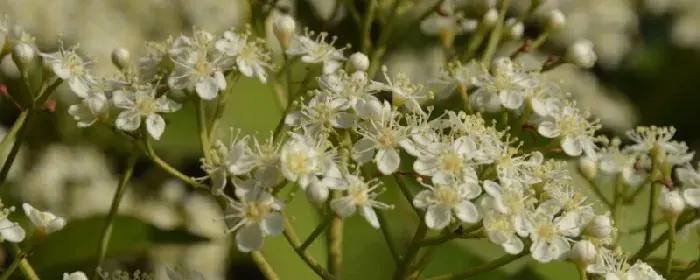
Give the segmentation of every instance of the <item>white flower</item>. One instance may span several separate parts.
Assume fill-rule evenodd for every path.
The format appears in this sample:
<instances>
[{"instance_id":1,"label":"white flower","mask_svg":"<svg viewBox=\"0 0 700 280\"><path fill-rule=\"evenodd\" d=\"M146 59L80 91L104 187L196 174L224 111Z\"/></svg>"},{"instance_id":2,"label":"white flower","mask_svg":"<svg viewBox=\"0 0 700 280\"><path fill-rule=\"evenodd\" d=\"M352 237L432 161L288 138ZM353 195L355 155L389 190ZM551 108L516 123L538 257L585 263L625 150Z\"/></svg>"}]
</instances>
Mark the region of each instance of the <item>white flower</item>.
<instances>
[{"instance_id":1,"label":"white flower","mask_svg":"<svg viewBox=\"0 0 700 280\"><path fill-rule=\"evenodd\" d=\"M140 127L142 118L145 118L146 126L148 132L154 139L159 140L165 129L166 122L159 113L165 113L174 112L180 109L181 105L163 96L156 98L155 89L146 87L130 91L123 91L121 90L113 92L112 99L115 106L124 110L119 114L115 122L116 128L126 131L134 131Z\"/></svg>"},{"instance_id":2,"label":"white flower","mask_svg":"<svg viewBox=\"0 0 700 280\"><path fill-rule=\"evenodd\" d=\"M441 69L440 76L432 82L444 88L438 90L436 94L436 98L441 99L447 98L453 94L455 90L466 91L468 87L471 83L472 77L476 75L481 69L475 61L471 61L465 65L458 61L449 63L445 69Z\"/></svg>"},{"instance_id":3,"label":"white flower","mask_svg":"<svg viewBox=\"0 0 700 280\"><path fill-rule=\"evenodd\" d=\"M608 174L614 175L621 174L624 181L626 183L631 187L639 187L645 180L647 176L643 169L635 168L639 158L638 154L628 149L621 150L619 147L621 143L619 139L612 139L607 145L597 152L599 159L601 170Z\"/></svg>"},{"instance_id":4,"label":"white flower","mask_svg":"<svg viewBox=\"0 0 700 280\"><path fill-rule=\"evenodd\" d=\"M103 93L95 93L90 97L82 99L80 104L69 105L68 113L77 121L77 127L87 127L92 125L99 120L105 118L109 112L110 106L110 102Z\"/></svg>"},{"instance_id":5,"label":"white flower","mask_svg":"<svg viewBox=\"0 0 700 280\"><path fill-rule=\"evenodd\" d=\"M228 177L232 175L241 175L249 173L252 169L256 167L258 163L253 156L249 146L249 137L245 136L240 138L238 134L231 131L230 142L226 145L221 141L217 140L211 150L210 161L203 160L203 169L210 175L212 182L212 190L214 194L222 194Z\"/></svg>"},{"instance_id":6,"label":"white flower","mask_svg":"<svg viewBox=\"0 0 700 280\"><path fill-rule=\"evenodd\" d=\"M551 261L560 259L566 255L571 249L567 233L568 223L570 221L563 219L556 219L554 215L557 211L557 207L547 203L542 203L535 212L530 222L529 234L533 243L530 248L531 254L534 259L542 263L546 263Z\"/></svg>"},{"instance_id":7,"label":"white flower","mask_svg":"<svg viewBox=\"0 0 700 280\"><path fill-rule=\"evenodd\" d=\"M658 203L659 207L667 216L672 217L676 217L682 213L686 206L685 200L678 189L672 190L668 190L667 188L663 188L658 199Z\"/></svg>"},{"instance_id":8,"label":"white flower","mask_svg":"<svg viewBox=\"0 0 700 280\"><path fill-rule=\"evenodd\" d=\"M382 105L373 95L377 90L371 86L367 77L367 73L359 71L355 72L349 76L344 70L340 70L332 75L324 75L319 80L320 87L324 93L330 96L332 105L340 110L345 110L351 108L356 112L359 117L365 118L370 110L371 106Z\"/></svg>"},{"instance_id":9,"label":"white flower","mask_svg":"<svg viewBox=\"0 0 700 280\"><path fill-rule=\"evenodd\" d=\"M260 40L249 40L250 34L241 35L227 30L223 35L223 38L216 41L215 46L217 50L234 59L238 70L246 77L257 77L262 83L266 83L267 79L267 75L266 71L273 67L270 63L271 57L269 52L264 49L264 41Z\"/></svg>"},{"instance_id":10,"label":"white flower","mask_svg":"<svg viewBox=\"0 0 700 280\"><path fill-rule=\"evenodd\" d=\"M88 278L83 272L79 271L68 274L70 273L63 273L63 280L88 280Z\"/></svg>"},{"instance_id":11,"label":"white flower","mask_svg":"<svg viewBox=\"0 0 700 280\"><path fill-rule=\"evenodd\" d=\"M84 65L89 63L85 61L79 56L78 56L75 49L66 50L61 47L57 52L51 53L39 53L44 59L44 63L49 66L56 76L66 81L67 79L70 89L80 96L88 87L88 85L92 79Z\"/></svg>"},{"instance_id":12,"label":"white flower","mask_svg":"<svg viewBox=\"0 0 700 280\"><path fill-rule=\"evenodd\" d=\"M429 145L427 149L419 156L413 165L414 170L420 175L431 176L433 181L437 183L446 184L456 180L465 182L472 178L476 181L476 172L471 161L471 157L475 154L476 144L470 137L463 136L456 139L447 139L446 141Z\"/></svg>"},{"instance_id":13,"label":"white flower","mask_svg":"<svg viewBox=\"0 0 700 280\"><path fill-rule=\"evenodd\" d=\"M168 279L169 280L205 280L204 276L202 273L192 270L184 270L186 271L176 270L178 271L166 267L166 272Z\"/></svg>"},{"instance_id":14,"label":"white flower","mask_svg":"<svg viewBox=\"0 0 700 280\"><path fill-rule=\"evenodd\" d=\"M544 191L551 199L550 201L554 202L561 207L562 212L558 216L558 222L560 226L560 230L567 236L579 236L591 220L595 218L595 214L593 208L593 203L587 202L586 197L574 188L570 181L552 181L544 187Z\"/></svg>"},{"instance_id":15,"label":"white flower","mask_svg":"<svg viewBox=\"0 0 700 280\"><path fill-rule=\"evenodd\" d=\"M596 62L597 58L596 54L594 50L594 46L592 42L587 40L579 40L570 45L567 50L566 55L566 60L571 63L583 68L590 68L594 66Z\"/></svg>"},{"instance_id":16,"label":"white flower","mask_svg":"<svg viewBox=\"0 0 700 280\"><path fill-rule=\"evenodd\" d=\"M526 184L533 184L538 183L542 180L537 176L535 176L535 171L543 163L543 155L539 152L534 152L530 154L515 156L519 150L504 144L501 156L496 161L496 167L497 175L500 181L506 183L517 181Z\"/></svg>"},{"instance_id":17,"label":"white flower","mask_svg":"<svg viewBox=\"0 0 700 280\"><path fill-rule=\"evenodd\" d=\"M405 105L407 109L413 112L422 112L420 105L426 101L433 98L432 92L423 90L423 86L419 84L412 84L408 76L402 73L398 73L394 79L390 78L386 67L382 65L382 69L386 82L387 83L372 81L372 88L379 90L388 91L392 93L392 102L396 105Z\"/></svg>"},{"instance_id":18,"label":"white flower","mask_svg":"<svg viewBox=\"0 0 700 280\"><path fill-rule=\"evenodd\" d=\"M597 253L596 246L589 240L585 239L576 242L572 247L571 254L570 258L576 263L580 265L586 265L594 263L597 257Z\"/></svg>"},{"instance_id":19,"label":"white flower","mask_svg":"<svg viewBox=\"0 0 700 280\"><path fill-rule=\"evenodd\" d=\"M194 41L185 35L177 38L169 50L172 60L175 64L175 68L168 77L168 85L173 89L181 89L194 90L200 98L210 100L216 97L219 91L224 90L227 85L226 80L223 74L223 69L227 64L224 56L212 50L213 38L210 34L203 32L196 32Z\"/></svg>"},{"instance_id":20,"label":"white flower","mask_svg":"<svg viewBox=\"0 0 700 280\"><path fill-rule=\"evenodd\" d=\"M22 206L24 211L26 215L32 223L36 226L38 230L46 234L58 231L62 229L66 225L66 220L51 213L47 211L41 211L36 209L28 203L23 203Z\"/></svg>"},{"instance_id":21,"label":"white flower","mask_svg":"<svg viewBox=\"0 0 700 280\"><path fill-rule=\"evenodd\" d=\"M400 156L398 150L399 145L406 145L408 141L406 138L406 128L399 126L397 119L398 113L392 109L391 104L386 101L376 114L378 118L363 122L358 128L358 133L364 137L357 141L352 150L352 158L361 165L369 161L374 157L379 171L385 174L392 174L398 169L400 162Z\"/></svg>"},{"instance_id":22,"label":"white flower","mask_svg":"<svg viewBox=\"0 0 700 280\"><path fill-rule=\"evenodd\" d=\"M627 137L635 143L626 147L628 150L639 153L646 153L656 159L660 164L667 163L682 165L688 162L692 159L692 153L686 153L688 148L685 143L672 140L676 130L672 127L661 127L651 126L649 127L638 127L634 130L631 130L626 133Z\"/></svg>"},{"instance_id":23,"label":"white flower","mask_svg":"<svg viewBox=\"0 0 700 280\"><path fill-rule=\"evenodd\" d=\"M301 61L308 64L312 64L323 63L323 73L328 74L333 73L341 67L340 61L345 59L342 53L342 49L336 49L333 45L336 39L334 36L330 43L325 42L328 33L322 32L317 36L316 40L309 38L315 34L307 30L304 35L293 35L289 48L285 49L287 54L293 56L301 56Z\"/></svg>"},{"instance_id":24,"label":"white flower","mask_svg":"<svg viewBox=\"0 0 700 280\"><path fill-rule=\"evenodd\" d=\"M328 188L347 191L344 196L333 199L330 203L331 209L339 216L344 218L351 216L358 210L363 217L373 228L379 228L380 225L374 208L381 210L386 210L394 207L376 200L378 195L375 191L380 188L381 184L377 179L365 182L363 177L351 174L347 174L341 179L337 178L327 177L323 182Z\"/></svg>"},{"instance_id":25,"label":"white flower","mask_svg":"<svg viewBox=\"0 0 700 280\"><path fill-rule=\"evenodd\" d=\"M510 228L522 237L526 237L528 233L527 221L530 214L534 209L534 204L536 200L531 189L526 188L520 183L516 181L502 187L496 182L485 180L483 184L483 189L491 197L485 197L482 203L485 209L494 210L508 219L512 225Z\"/></svg>"},{"instance_id":26,"label":"white flower","mask_svg":"<svg viewBox=\"0 0 700 280\"><path fill-rule=\"evenodd\" d=\"M700 207L700 172L695 169L689 164L684 166L676 169L677 178L681 183L683 188L682 193L685 200L687 204L695 208Z\"/></svg>"},{"instance_id":27,"label":"white flower","mask_svg":"<svg viewBox=\"0 0 700 280\"><path fill-rule=\"evenodd\" d=\"M315 135L332 132L332 128L348 128L355 124L355 120L353 115L347 112L342 111L338 102L333 102L330 96L323 93L319 93L311 99L308 103L303 105L300 111L289 113L285 119L285 123L289 126L293 126L302 127L305 133L311 135Z\"/></svg>"},{"instance_id":28,"label":"white flower","mask_svg":"<svg viewBox=\"0 0 700 280\"><path fill-rule=\"evenodd\" d=\"M243 252L260 251L266 236L274 236L278 235L283 231L284 223L284 219L280 212L284 205L269 193L264 190L259 192L249 192L240 202L232 200L229 203L229 209L224 217L229 226L228 232L236 232L235 238L239 251Z\"/></svg>"},{"instance_id":29,"label":"white flower","mask_svg":"<svg viewBox=\"0 0 700 280\"><path fill-rule=\"evenodd\" d=\"M593 218L589 223L586 228L586 233L591 236L597 238L602 239L611 237L615 230L613 226L613 222L608 212L608 214L603 215L599 215Z\"/></svg>"},{"instance_id":30,"label":"white flower","mask_svg":"<svg viewBox=\"0 0 700 280\"><path fill-rule=\"evenodd\" d=\"M494 60L494 74L492 75L487 72L478 76L472 78L472 83L479 88L470 97L470 102L474 105L488 112L496 112L501 110L500 106L513 110L519 109L524 103L524 97L537 86L537 80L522 70L522 66L514 64L508 57L500 57Z\"/></svg>"},{"instance_id":31,"label":"white flower","mask_svg":"<svg viewBox=\"0 0 700 280\"><path fill-rule=\"evenodd\" d=\"M2 217L0 220L0 235L2 239L13 243L18 243L25 239L26 233L22 227L18 224L7 219L7 217Z\"/></svg>"},{"instance_id":32,"label":"white flower","mask_svg":"<svg viewBox=\"0 0 700 280\"><path fill-rule=\"evenodd\" d=\"M425 221L428 228L439 230L444 228L451 223L454 215L460 222L473 224L479 221L481 215L475 204L470 201L480 195L482 191L476 181L447 185L439 184L433 185L421 184L428 189L420 191L413 199L413 205L417 208L426 210Z\"/></svg>"},{"instance_id":33,"label":"white flower","mask_svg":"<svg viewBox=\"0 0 700 280\"><path fill-rule=\"evenodd\" d=\"M510 216L504 215L496 211L487 211L485 214L483 219L484 227L490 240L494 243L502 246L507 253L512 254L519 254L524 248L524 244L518 236L511 220Z\"/></svg>"},{"instance_id":34,"label":"white flower","mask_svg":"<svg viewBox=\"0 0 700 280\"><path fill-rule=\"evenodd\" d=\"M280 169L282 173L288 180L296 182L305 190L308 186L319 182L319 176L324 176L330 173L337 172L337 166L334 160L335 155L332 150L328 150L328 145L322 140L317 140L310 136L295 134L290 134L291 139L285 143L280 152Z\"/></svg>"},{"instance_id":35,"label":"white flower","mask_svg":"<svg viewBox=\"0 0 700 280\"><path fill-rule=\"evenodd\" d=\"M603 275L604 279L609 280L663 280L664 278L656 272L647 264L639 260L632 266L626 263L626 258L622 257L618 257L609 251L604 251L601 256L598 262L599 263L588 265L587 270L590 273Z\"/></svg>"},{"instance_id":36,"label":"white flower","mask_svg":"<svg viewBox=\"0 0 700 280\"><path fill-rule=\"evenodd\" d=\"M589 113L580 111L574 104L566 104L561 106L551 114L551 118L540 123L538 127L539 134L548 138L558 138L561 142L561 147L566 154L572 156L578 156L585 152L586 154L591 155L595 153L594 135L596 130L600 127L596 121L588 121Z\"/></svg>"}]
</instances>

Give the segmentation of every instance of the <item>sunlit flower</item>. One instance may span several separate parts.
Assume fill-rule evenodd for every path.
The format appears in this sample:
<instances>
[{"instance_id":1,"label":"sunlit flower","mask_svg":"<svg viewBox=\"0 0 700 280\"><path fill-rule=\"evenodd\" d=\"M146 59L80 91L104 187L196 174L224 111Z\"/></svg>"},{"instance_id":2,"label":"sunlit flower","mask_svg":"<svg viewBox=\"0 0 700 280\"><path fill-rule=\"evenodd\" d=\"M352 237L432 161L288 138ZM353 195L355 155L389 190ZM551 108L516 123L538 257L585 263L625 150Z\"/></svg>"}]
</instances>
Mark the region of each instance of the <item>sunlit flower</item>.
<instances>
[{"instance_id":1,"label":"sunlit flower","mask_svg":"<svg viewBox=\"0 0 700 280\"><path fill-rule=\"evenodd\" d=\"M155 89L148 87L130 91L122 90L113 92L112 99L115 106L124 110L117 116L115 123L117 128L126 131L135 131L140 127L142 118L145 118L146 126L148 132L154 139L159 140L165 129L166 123L160 113L167 113L174 112L180 109L181 105L163 96L156 98Z\"/></svg>"}]
</instances>

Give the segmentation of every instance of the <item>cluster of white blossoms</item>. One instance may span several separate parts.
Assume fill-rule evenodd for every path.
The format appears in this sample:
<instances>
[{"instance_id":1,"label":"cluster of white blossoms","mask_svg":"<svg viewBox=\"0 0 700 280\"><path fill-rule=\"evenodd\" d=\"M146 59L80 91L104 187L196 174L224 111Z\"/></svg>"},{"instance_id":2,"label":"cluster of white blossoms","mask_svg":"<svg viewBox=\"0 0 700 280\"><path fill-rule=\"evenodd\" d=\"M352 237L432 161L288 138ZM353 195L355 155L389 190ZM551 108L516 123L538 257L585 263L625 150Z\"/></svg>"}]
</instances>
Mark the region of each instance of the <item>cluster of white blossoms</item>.
<instances>
[{"instance_id":1,"label":"cluster of white blossoms","mask_svg":"<svg viewBox=\"0 0 700 280\"><path fill-rule=\"evenodd\" d=\"M21 205L25 214L34 227L34 238L41 238L45 235L61 230L65 225L67 221L63 218L57 216L50 212L38 210L26 202ZM8 219L8 215L14 211L14 207L4 208L0 201L0 237L2 237L2 241L5 241L13 243L20 243L26 238L26 232L19 224Z\"/></svg>"},{"instance_id":2,"label":"cluster of white blossoms","mask_svg":"<svg viewBox=\"0 0 700 280\"><path fill-rule=\"evenodd\" d=\"M565 160L551 158L553 152L580 159L582 173L592 182L602 173L615 176L630 189L664 185L656 203L672 221L671 231L687 205L700 208L700 172L689 165L693 155L684 143L672 140L675 130L663 127L641 127L627 135L632 144L623 146L620 140L597 136L601 126L557 84L541 74L565 62L589 69L598 60L590 41L572 43L564 56L543 62L539 68L528 69L512 56L482 56L483 60L452 61L436 79L444 91L459 91L465 105L462 110L439 110L430 105L436 94L401 73L394 75L359 51L347 57L326 33L295 33L295 20L283 15L272 27L285 52L284 63L295 63L297 57L306 68L306 78L293 95L294 80L288 75L287 104L282 121L265 141L233 130L227 140L211 140L215 126L205 127L206 112L197 113L203 155L201 167L208 175L199 182L176 171L167 171L200 188L203 184L227 207L223 218L240 252L259 252L267 237L285 233L290 240L285 212L286 200L279 195L283 188L301 189L315 208L335 220L359 214L375 229L388 227L380 212L395 208L382 200L383 179L393 179L420 218L416 239L425 238L418 233L432 230L441 235L456 236L478 232L511 255L527 255L541 263L570 260L589 273L603 274L606 279L664 279L640 259L633 265L626 264L626 255L618 253L619 230L614 227L625 190L617 194L613 213L596 213L594 205L601 201L589 198L574 182ZM144 140L146 155L166 170L174 169L155 156L147 140L161 138L167 125L163 115L180 110L180 103L195 101L201 111L203 102L217 102L219 109L239 75L265 82L279 77L271 53L249 32L226 31L219 37L197 28L190 37L185 35L148 45L148 54L133 62L126 49L115 49L112 60L121 73L113 77L96 77L74 48L42 55L44 64L80 98L80 103L71 105L69 111L80 127L103 124L126 133L130 140ZM523 19L505 20L505 10L496 11L495 1L485 1L485 17L472 31L486 33L490 27L518 38ZM23 208L41 234L62 229L65 220L24 203ZM7 241L23 240L23 230L5 218L2 234ZM297 253L304 251L313 238L301 245L292 244ZM681 185L675 186L670 175L675 167ZM29 44L17 43L13 55L24 51ZM556 13L552 15L552 25L563 22ZM381 69L383 80L374 80L375 70ZM440 28L472 28L439 24ZM391 94L391 101L380 98L383 93ZM82 279L66 274L63 279ZM462 26L470 21L459 19Z\"/></svg>"}]
</instances>

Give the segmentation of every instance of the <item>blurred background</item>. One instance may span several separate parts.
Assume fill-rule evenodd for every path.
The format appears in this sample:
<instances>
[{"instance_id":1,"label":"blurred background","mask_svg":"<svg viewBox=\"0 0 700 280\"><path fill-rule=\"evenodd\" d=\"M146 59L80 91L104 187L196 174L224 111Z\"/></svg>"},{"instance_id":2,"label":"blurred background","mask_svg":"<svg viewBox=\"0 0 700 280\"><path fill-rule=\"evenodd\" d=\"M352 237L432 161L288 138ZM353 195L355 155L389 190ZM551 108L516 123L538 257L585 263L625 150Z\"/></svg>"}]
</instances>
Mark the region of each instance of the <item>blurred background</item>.
<instances>
[{"instance_id":1,"label":"blurred background","mask_svg":"<svg viewBox=\"0 0 700 280\"><path fill-rule=\"evenodd\" d=\"M526 25L525 37L535 38L540 30L540 17L555 7L567 15L567 25L556 33L542 49L523 59L542 62L547 55L562 54L568 44L583 37L594 42L599 59L595 69L585 71L565 65L547 74L561 81L582 106L589 107L605 127L604 134L618 135L637 125L672 125L678 129L677 138L686 142L694 151L700 149L700 52L700 0L549 0ZM55 51L59 38L68 47L79 43L81 54L91 58L93 71L107 76L115 71L110 62L110 53L114 47L126 47L136 57L144 52L144 43L190 32L194 26L216 34L232 27L241 28L250 23L270 25L278 13L292 13L302 26L338 35L337 47L360 45L359 31L349 15L348 6L362 14L367 0L110 0L0 0L0 15L7 14L9 21L22 26L43 52ZM42 113L11 172L11 187L1 194L4 205L18 205L24 201L68 218L68 227L39 243L29 259L44 279L57 279L64 272L91 269L96 259L98 239L129 149L110 132L96 127L80 129L67 113L67 107L77 99L65 87L56 94L56 111ZM164 267L182 267L203 273L206 279L263 279L247 256L237 253L221 220L221 211L207 193L195 192L145 160L138 164L114 231L104 270L142 271L155 274L156 279L166 279ZM439 36L448 26L438 13L431 13L425 21L436 20L431 24L421 24L416 20L432 10L436 0L404 0L384 60L390 69L400 69L416 81L426 83L436 77L446 57ZM394 265L380 233L353 217L346 225L344 279L388 279ZM271 87L244 77L237 85L221 127L236 127L249 134L267 134L280 118ZM201 176L198 141L191 137L196 130L192 107L187 105L180 112L170 115L166 132L156 146L159 155L188 175ZM424 275L428 276L461 270L502 255L501 248L482 241L454 241L436 250L435 259ZM576 278L576 270L569 264L539 264L523 259L479 279L565 279L566 274ZM263 252L283 279L315 279L313 273L298 258L282 237L267 238ZM319 217L300 196L288 207L298 234L305 237L315 226ZM389 214L400 242L409 242L416 221L406 207L398 207ZM22 90L16 67L8 55L0 64L0 82L10 91ZM0 97L0 139L19 114L11 101ZM250 4L277 6L268 19L251 18ZM373 34L383 23L383 15L394 0L379 0L379 16L372 26ZM321 240L310 248L317 259L325 259L325 243ZM518 0L508 14L516 16L529 5L529 0ZM390 188L382 197L401 206L398 194ZM462 0L467 7L489 5L488 0ZM632 210L627 212L630 228L642 222ZM271 33L257 35L269 38L270 46L279 56L279 47ZM680 254L689 259L696 257L696 245ZM469 37L457 34L454 43L463 45ZM635 237L623 245L635 249L639 238ZM519 46L513 42L500 50L506 53ZM0 30L1 36L16 30Z\"/></svg>"}]
</instances>

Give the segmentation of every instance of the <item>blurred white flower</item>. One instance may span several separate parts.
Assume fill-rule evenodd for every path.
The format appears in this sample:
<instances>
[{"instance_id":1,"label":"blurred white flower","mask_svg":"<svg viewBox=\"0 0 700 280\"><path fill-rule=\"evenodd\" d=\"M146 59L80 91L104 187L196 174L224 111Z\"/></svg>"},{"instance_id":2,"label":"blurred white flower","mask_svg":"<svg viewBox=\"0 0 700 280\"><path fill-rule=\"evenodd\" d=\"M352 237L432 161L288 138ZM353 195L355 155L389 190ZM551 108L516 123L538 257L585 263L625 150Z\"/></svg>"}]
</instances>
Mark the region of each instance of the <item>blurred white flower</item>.
<instances>
[{"instance_id":1,"label":"blurred white flower","mask_svg":"<svg viewBox=\"0 0 700 280\"><path fill-rule=\"evenodd\" d=\"M76 271L78 272L68 273L63 273L63 280L88 280L87 276L82 272L80 271Z\"/></svg>"},{"instance_id":2,"label":"blurred white flower","mask_svg":"<svg viewBox=\"0 0 700 280\"><path fill-rule=\"evenodd\" d=\"M23 203L22 207L26 215L29 219L35 226L41 234L47 234L55 232L60 230L66 225L66 220L62 217L58 217L52 213L47 211L41 211L36 209L28 203Z\"/></svg>"}]
</instances>

